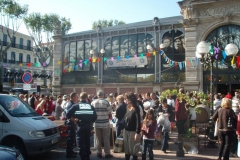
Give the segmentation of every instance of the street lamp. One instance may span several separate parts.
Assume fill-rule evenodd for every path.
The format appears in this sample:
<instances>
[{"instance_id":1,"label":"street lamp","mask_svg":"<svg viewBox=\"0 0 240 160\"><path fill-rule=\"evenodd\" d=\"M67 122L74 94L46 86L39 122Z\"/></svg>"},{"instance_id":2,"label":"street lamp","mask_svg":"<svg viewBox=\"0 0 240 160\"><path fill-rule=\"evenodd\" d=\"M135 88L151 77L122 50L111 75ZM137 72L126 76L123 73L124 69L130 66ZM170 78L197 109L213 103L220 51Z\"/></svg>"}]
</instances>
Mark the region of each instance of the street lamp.
<instances>
[{"instance_id":1,"label":"street lamp","mask_svg":"<svg viewBox=\"0 0 240 160\"><path fill-rule=\"evenodd\" d=\"M156 32L157 28L157 25L159 25L159 18L158 17L154 17L153 20L152 24L154 29L154 44L156 47L156 42L157 36ZM155 67L155 73L154 80L155 84L157 81L157 77L156 79L157 75L157 54L156 54L154 59L155 63L154 62L155 66L154 69Z\"/></svg>"},{"instance_id":2,"label":"street lamp","mask_svg":"<svg viewBox=\"0 0 240 160\"><path fill-rule=\"evenodd\" d=\"M98 62L98 84L100 80L101 85L102 83L103 69L104 57L105 50L103 49L101 49L99 53L95 53L97 54L98 54L98 58L101 58L100 62ZM94 50L90 50L90 54L92 58L94 54L95 54Z\"/></svg>"},{"instance_id":3,"label":"street lamp","mask_svg":"<svg viewBox=\"0 0 240 160\"><path fill-rule=\"evenodd\" d=\"M202 41L198 43L196 47L196 54L195 52L196 57L200 60L201 64L209 64L210 66L210 87L211 101L211 105L210 109L211 111L210 116L213 116L213 110L214 112L213 103L214 94L213 91L213 63L215 59L215 55L210 53L209 47L210 49L210 44L204 41ZM230 43L225 47L225 51L227 56L235 56L238 52L238 47L234 44ZM208 135L210 139L213 139L214 127L212 120L210 120L209 123L209 135ZM208 146L208 147L212 147L215 146L215 143L209 141Z\"/></svg>"}]
</instances>

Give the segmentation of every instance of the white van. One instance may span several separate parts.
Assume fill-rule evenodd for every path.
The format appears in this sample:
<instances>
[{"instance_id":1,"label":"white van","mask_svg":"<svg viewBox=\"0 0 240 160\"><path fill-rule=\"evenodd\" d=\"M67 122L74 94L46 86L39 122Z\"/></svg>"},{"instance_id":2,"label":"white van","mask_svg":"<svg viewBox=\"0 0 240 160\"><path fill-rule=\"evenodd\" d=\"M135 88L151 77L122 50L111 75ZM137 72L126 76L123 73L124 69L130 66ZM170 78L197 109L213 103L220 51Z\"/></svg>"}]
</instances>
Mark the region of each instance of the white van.
<instances>
[{"instance_id":1,"label":"white van","mask_svg":"<svg viewBox=\"0 0 240 160\"><path fill-rule=\"evenodd\" d=\"M3 145L15 148L22 154L25 159L29 156L31 156L44 153L58 147L60 136L58 132L58 129L55 123L44 117L35 112L30 106L23 101L17 97L13 95L0 94L0 144Z\"/></svg>"}]
</instances>

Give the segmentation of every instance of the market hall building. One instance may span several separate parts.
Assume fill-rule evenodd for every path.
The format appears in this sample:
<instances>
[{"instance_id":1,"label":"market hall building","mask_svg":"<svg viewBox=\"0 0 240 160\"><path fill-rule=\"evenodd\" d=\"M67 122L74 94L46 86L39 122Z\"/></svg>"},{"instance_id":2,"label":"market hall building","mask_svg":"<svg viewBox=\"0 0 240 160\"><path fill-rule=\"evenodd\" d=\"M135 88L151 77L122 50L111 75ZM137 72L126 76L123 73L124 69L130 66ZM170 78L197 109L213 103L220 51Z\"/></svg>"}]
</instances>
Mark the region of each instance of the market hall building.
<instances>
[{"instance_id":1,"label":"market hall building","mask_svg":"<svg viewBox=\"0 0 240 160\"><path fill-rule=\"evenodd\" d=\"M214 49L215 58L213 64L213 75L214 93L227 93L227 91L234 91L240 89L239 79L240 77L239 67L240 63L239 52L235 58L226 56L223 51L227 44L233 43L240 47L240 0L185 0L175 3L179 6L180 16L164 18L158 18L156 14L149 18L152 20L104 28L99 27L95 30L85 31L66 35L62 35L58 27L56 30L54 38L55 42L54 50L53 75L53 82L52 87L54 95L63 94L68 94L73 91L79 93L84 91L95 95L97 90L102 89L106 93L124 93L128 91L140 93L153 92L182 87L189 91L205 91L209 93L210 89L210 69L208 65L201 65L195 54L197 44L202 41L210 42ZM159 44L164 44L165 47L160 49Z\"/></svg>"}]
</instances>

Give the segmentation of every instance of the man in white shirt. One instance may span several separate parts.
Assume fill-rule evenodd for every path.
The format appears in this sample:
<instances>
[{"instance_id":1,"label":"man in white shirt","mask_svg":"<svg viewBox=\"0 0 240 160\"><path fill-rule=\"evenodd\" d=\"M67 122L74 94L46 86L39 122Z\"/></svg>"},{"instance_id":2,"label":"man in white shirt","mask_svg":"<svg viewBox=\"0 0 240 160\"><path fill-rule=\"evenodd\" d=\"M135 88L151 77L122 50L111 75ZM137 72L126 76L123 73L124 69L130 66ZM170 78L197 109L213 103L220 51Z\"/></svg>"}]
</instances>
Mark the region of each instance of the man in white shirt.
<instances>
[{"instance_id":1,"label":"man in white shirt","mask_svg":"<svg viewBox=\"0 0 240 160\"><path fill-rule=\"evenodd\" d=\"M63 99L61 106L63 109L66 109L69 97L66 95L65 96L64 94Z\"/></svg>"}]
</instances>

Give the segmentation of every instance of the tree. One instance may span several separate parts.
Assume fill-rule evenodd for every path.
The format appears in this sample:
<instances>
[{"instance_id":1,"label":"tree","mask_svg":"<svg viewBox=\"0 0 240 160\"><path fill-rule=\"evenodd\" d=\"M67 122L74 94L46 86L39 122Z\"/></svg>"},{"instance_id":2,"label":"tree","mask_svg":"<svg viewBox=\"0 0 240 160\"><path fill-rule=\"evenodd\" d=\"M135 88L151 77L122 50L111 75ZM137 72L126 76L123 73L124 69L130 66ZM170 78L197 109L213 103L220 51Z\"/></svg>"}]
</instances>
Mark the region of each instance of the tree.
<instances>
[{"instance_id":1,"label":"tree","mask_svg":"<svg viewBox=\"0 0 240 160\"><path fill-rule=\"evenodd\" d=\"M112 20L97 20L99 21L94 21L92 25L92 29L94 30L98 28L96 27L100 25L102 28L114 26L126 24L124 21Z\"/></svg>"},{"instance_id":2,"label":"tree","mask_svg":"<svg viewBox=\"0 0 240 160\"><path fill-rule=\"evenodd\" d=\"M70 30L72 25L71 24L70 19L68 19L64 17L60 17L59 15L55 14L46 14L42 15L39 13L31 13L26 18L25 16L24 21L29 33L33 40L35 47L34 51L38 57L38 61L40 62L43 67L47 67L51 64L53 56L52 52L53 50L53 39L52 37L54 33L55 28L60 25L62 33L65 34Z\"/></svg>"},{"instance_id":3,"label":"tree","mask_svg":"<svg viewBox=\"0 0 240 160\"><path fill-rule=\"evenodd\" d=\"M0 41L0 63L3 61L5 54L10 47L11 47L16 33L22 23L22 22L24 18L27 14L28 10L28 5L21 5L14 0L0 0L0 29L3 35L6 34L7 36L10 40L10 42L4 43L3 44L1 38ZM3 71L4 71L2 66L0 64L0 93L2 93L3 87L3 79L4 75Z\"/></svg>"}]
</instances>

